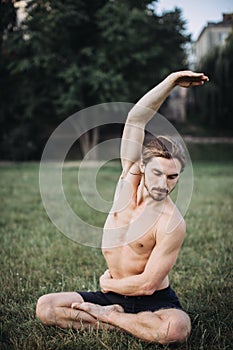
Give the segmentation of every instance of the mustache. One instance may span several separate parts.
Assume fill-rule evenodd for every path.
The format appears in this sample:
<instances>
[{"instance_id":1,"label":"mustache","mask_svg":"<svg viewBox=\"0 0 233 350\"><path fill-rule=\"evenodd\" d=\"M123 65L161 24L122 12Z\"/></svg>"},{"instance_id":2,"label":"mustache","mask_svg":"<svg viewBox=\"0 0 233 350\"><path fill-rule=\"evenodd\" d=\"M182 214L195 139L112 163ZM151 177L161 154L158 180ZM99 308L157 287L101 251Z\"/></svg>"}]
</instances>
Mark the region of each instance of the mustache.
<instances>
[{"instance_id":1,"label":"mustache","mask_svg":"<svg viewBox=\"0 0 233 350\"><path fill-rule=\"evenodd\" d=\"M166 189L158 188L156 187L152 187L152 192L154 190L158 192L168 194L168 190Z\"/></svg>"}]
</instances>

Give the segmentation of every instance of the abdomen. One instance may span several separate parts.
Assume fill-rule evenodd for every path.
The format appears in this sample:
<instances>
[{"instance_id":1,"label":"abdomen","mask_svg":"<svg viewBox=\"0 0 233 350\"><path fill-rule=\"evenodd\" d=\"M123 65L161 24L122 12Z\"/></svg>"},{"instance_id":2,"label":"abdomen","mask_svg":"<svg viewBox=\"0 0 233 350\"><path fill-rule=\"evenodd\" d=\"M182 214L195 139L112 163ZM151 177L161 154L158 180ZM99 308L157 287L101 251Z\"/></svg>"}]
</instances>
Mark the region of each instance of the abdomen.
<instances>
[{"instance_id":1,"label":"abdomen","mask_svg":"<svg viewBox=\"0 0 233 350\"><path fill-rule=\"evenodd\" d=\"M128 245L123 247L119 247L110 249L102 249L103 254L107 263L108 267L113 278L117 278L117 279L126 277L139 274L143 272L148 258L147 256L141 256L132 251L132 250Z\"/></svg>"}]
</instances>

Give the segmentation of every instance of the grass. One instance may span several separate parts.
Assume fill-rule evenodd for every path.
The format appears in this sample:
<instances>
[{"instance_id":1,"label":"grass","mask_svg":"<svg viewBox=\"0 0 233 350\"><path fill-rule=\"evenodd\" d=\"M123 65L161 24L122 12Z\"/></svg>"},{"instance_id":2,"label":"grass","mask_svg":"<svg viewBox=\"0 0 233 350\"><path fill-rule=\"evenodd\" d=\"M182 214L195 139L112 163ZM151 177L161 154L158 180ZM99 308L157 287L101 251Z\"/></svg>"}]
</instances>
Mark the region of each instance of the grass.
<instances>
[{"instance_id":1,"label":"grass","mask_svg":"<svg viewBox=\"0 0 233 350\"><path fill-rule=\"evenodd\" d=\"M0 350L18 349L23 350L46 349L88 349L134 350L163 348L168 349L175 348L171 346L161 347L146 343L120 331L109 332L63 330L56 328L43 326L35 317L35 304L40 295L51 292L82 290L95 290L98 286L98 277L106 267L104 260L99 249L81 246L67 238L53 226L43 208L38 187L38 164L17 164L1 166L0 173L1 216L0 220L1 238L0 319ZM187 228L187 235L178 260L170 276L171 283L191 317L193 328L188 343L175 347L181 350L190 349L231 350L233 341L231 329L232 319L232 231L233 189L232 182L233 162L197 161L193 162L195 185L191 204L186 216ZM103 169L98 178L98 189L108 198L112 195L115 182L120 169L115 163ZM72 195L76 177L76 170L70 168L65 171L66 192L70 194L70 202L75 205L75 199L80 200L78 196ZM82 215L86 215L86 219L103 224L104 215L98 217L92 213L83 209Z\"/></svg>"}]
</instances>

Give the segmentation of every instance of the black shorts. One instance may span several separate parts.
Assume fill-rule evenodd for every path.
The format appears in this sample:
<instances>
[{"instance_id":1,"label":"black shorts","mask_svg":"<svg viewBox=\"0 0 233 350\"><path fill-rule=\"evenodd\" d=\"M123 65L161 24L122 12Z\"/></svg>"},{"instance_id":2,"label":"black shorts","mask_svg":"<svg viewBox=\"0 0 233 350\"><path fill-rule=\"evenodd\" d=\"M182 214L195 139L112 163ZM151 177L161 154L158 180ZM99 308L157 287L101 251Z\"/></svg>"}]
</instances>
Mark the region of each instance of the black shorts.
<instances>
[{"instance_id":1,"label":"black shorts","mask_svg":"<svg viewBox=\"0 0 233 350\"><path fill-rule=\"evenodd\" d=\"M117 304L121 305L126 313L136 313L144 311L151 311L153 312L162 309L174 308L178 309L182 309L181 304L176 294L172 288L169 286L166 288L161 290L155 291L152 295L146 296L126 296L122 295L112 292L104 293L100 291L94 292L77 292L81 295L85 302L89 302L103 306Z\"/></svg>"}]
</instances>

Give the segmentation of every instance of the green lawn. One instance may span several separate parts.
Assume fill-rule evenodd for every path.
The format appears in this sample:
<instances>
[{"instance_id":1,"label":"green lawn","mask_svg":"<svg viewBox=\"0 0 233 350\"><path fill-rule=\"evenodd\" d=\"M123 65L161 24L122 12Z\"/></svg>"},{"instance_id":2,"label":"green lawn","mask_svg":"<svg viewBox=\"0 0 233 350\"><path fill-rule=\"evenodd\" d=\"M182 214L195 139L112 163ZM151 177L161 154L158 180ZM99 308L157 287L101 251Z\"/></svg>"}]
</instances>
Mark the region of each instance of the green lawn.
<instances>
[{"instance_id":1,"label":"green lawn","mask_svg":"<svg viewBox=\"0 0 233 350\"><path fill-rule=\"evenodd\" d=\"M98 276L105 270L105 263L99 249L81 246L67 238L55 228L48 218L42 205L38 185L38 163L0 166L0 180L1 214L0 218L1 238L0 319L1 323L0 334L0 350L25 349L31 350L36 349L108 349L112 350L123 349L141 349L172 348L171 346L159 347L141 341L120 331L109 332L63 330L51 327L44 327L35 317L35 301L43 294L56 291L91 290L98 288ZM233 162L220 163L216 161L207 162L193 161L195 185L191 204L186 216L187 228L187 236L178 260L170 276L171 283L191 317L193 326L191 337L186 344L177 347L177 349L208 349L232 349L233 339L230 327L232 323L232 252L233 240L232 235L233 185L232 180ZM119 172L119 166L114 163L103 170L98 179L98 187L108 199L112 194L115 182ZM70 201L74 204L77 197L72 197L72 193L77 171L71 167L65 171L66 189L71 195ZM102 224L105 216L94 216L85 209L83 214L88 220L90 215L95 223Z\"/></svg>"}]
</instances>

